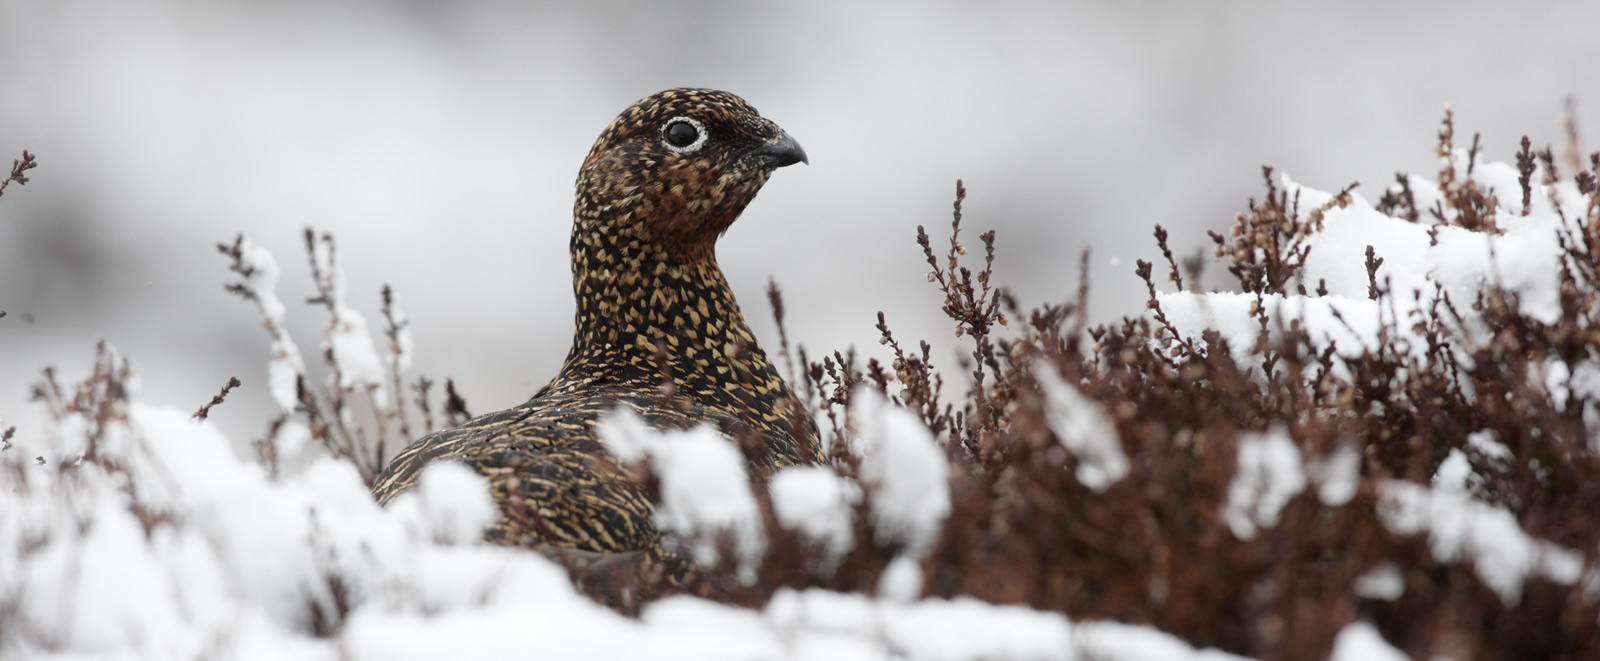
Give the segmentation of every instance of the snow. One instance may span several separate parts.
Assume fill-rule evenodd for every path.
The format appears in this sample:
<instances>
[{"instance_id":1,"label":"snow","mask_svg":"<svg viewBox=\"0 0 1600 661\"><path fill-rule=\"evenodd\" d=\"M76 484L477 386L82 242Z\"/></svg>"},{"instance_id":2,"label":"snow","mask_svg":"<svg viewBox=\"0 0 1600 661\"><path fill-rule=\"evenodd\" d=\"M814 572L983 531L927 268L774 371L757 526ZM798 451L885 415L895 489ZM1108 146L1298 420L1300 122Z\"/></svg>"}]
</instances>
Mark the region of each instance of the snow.
<instances>
[{"instance_id":1,"label":"snow","mask_svg":"<svg viewBox=\"0 0 1600 661\"><path fill-rule=\"evenodd\" d=\"M811 652L789 658L883 659L898 658L941 660L976 659L1080 659L1073 637L1073 624L1059 614L1038 612L1015 606L994 606L969 598L946 600L933 598L909 603L875 600L864 596L816 590L798 591L782 590L771 599L765 610L765 622L783 639L791 641L791 650ZM821 650L843 656L816 656Z\"/></svg>"},{"instance_id":2,"label":"snow","mask_svg":"<svg viewBox=\"0 0 1600 661\"><path fill-rule=\"evenodd\" d=\"M290 419L280 426L272 442L275 446L280 457L289 458L299 456L311 439L310 430L304 422L294 419Z\"/></svg>"},{"instance_id":3,"label":"snow","mask_svg":"<svg viewBox=\"0 0 1600 661\"><path fill-rule=\"evenodd\" d=\"M1468 446L1490 461L1502 465L1512 458L1512 453L1507 447L1496 440L1496 434L1491 430L1482 430L1468 434L1467 439Z\"/></svg>"},{"instance_id":4,"label":"snow","mask_svg":"<svg viewBox=\"0 0 1600 661\"><path fill-rule=\"evenodd\" d=\"M339 367L338 387L345 390L372 389L381 405L385 404L386 391L382 387L386 373L365 319L360 313L348 308L342 308L327 335L327 342Z\"/></svg>"},{"instance_id":5,"label":"snow","mask_svg":"<svg viewBox=\"0 0 1600 661\"><path fill-rule=\"evenodd\" d=\"M1427 308L1438 286L1464 312L1486 285L1497 284L1516 294L1520 311L1538 320L1551 323L1559 317L1557 267L1562 259L1556 233L1566 226L1555 212L1557 200L1568 219L1583 217L1583 198L1569 181L1550 186L1534 186L1530 215L1520 216L1521 202L1514 167L1501 163L1479 163L1471 180L1493 188L1504 206L1493 217L1500 234L1471 231L1461 227L1411 222L1379 212L1358 193L1352 192L1347 207L1334 206L1323 213L1322 230L1311 235L1302 280L1308 291L1326 284L1328 296L1264 295L1262 303L1272 321L1268 330L1275 334L1292 322L1300 323L1320 348L1334 343L1343 358L1378 349L1379 324L1398 314L1399 337L1391 339L1391 349L1417 356L1425 347L1411 331L1412 322L1433 319ZM1257 296L1238 292L1170 292L1156 295L1164 312L1183 336L1197 339L1206 328L1220 331L1233 354L1246 366L1261 366L1260 358L1250 356L1261 327L1249 312ZM1332 195L1298 184L1284 174L1278 182L1292 200L1298 193L1302 220ZM1379 284L1390 286L1395 294L1381 303L1369 299L1364 253L1369 245L1383 261L1375 274ZM1432 179L1411 176L1408 181L1424 219L1441 194ZM1456 160L1465 164L1464 151ZM1458 164L1458 178L1466 175Z\"/></svg>"},{"instance_id":6,"label":"snow","mask_svg":"<svg viewBox=\"0 0 1600 661\"><path fill-rule=\"evenodd\" d=\"M386 368L381 360L364 315L350 306L347 301L347 278L330 241L314 241L312 245L312 258L316 270L322 276L332 312L332 318L326 333L326 346L332 354L334 363L338 366L336 386L344 391L369 390L380 408L387 405L387 393L385 388Z\"/></svg>"},{"instance_id":7,"label":"snow","mask_svg":"<svg viewBox=\"0 0 1600 661\"><path fill-rule=\"evenodd\" d=\"M1085 660L1118 659L1149 661L1236 661L1246 658L1213 649L1196 650L1178 638L1153 629L1112 622L1092 622L1077 625L1073 634Z\"/></svg>"},{"instance_id":8,"label":"snow","mask_svg":"<svg viewBox=\"0 0 1600 661\"><path fill-rule=\"evenodd\" d=\"M1353 593L1363 598L1390 601L1400 598L1405 592L1404 576L1397 565L1387 561L1380 564L1358 578L1353 585Z\"/></svg>"},{"instance_id":9,"label":"snow","mask_svg":"<svg viewBox=\"0 0 1600 661\"><path fill-rule=\"evenodd\" d=\"M717 550L718 539L723 535L730 535L736 548L742 577L750 581L767 544L762 532L760 511L752 493L744 458L733 444L707 425L685 432L652 430L630 409L623 405L601 422L600 435L614 455L628 464L647 455L660 482L661 501L656 511L656 524L661 530L671 532L687 543L692 557L703 566L714 566L721 560Z\"/></svg>"},{"instance_id":10,"label":"snow","mask_svg":"<svg viewBox=\"0 0 1600 661\"><path fill-rule=\"evenodd\" d=\"M162 584L160 563L143 543L139 524L128 511L112 500L98 502L79 535L56 537L37 550L16 588L41 616L31 621L44 639L75 639L84 650L107 650L148 641L160 643L181 630L178 608Z\"/></svg>"},{"instance_id":11,"label":"snow","mask_svg":"<svg viewBox=\"0 0 1600 661\"><path fill-rule=\"evenodd\" d=\"M1442 491L1463 492L1467 490L1470 482L1474 475L1466 455L1457 448L1452 448L1438 467L1433 478L1433 483L1436 488Z\"/></svg>"},{"instance_id":12,"label":"snow","mask_svg":"<svg viewBox=\"0 0 1600 661\"><path fill-rule=\"evenodd\" d=\"M496 520L498 513L488 493L488 482L481 476L460 463L436 462L427 467L419 477L418 496L423 519L432 540L441 545L465 545L474 543L481 537L483 529Z\"/></svg>"},{"instance_id":13,"label":"snow","mask_svg":"<svg viewBox=\"0 0 1600 661\"><path fill-rule=\"evenodd\" d=\"M1329 661L1409 661L1410 657L1387 643L1372 624L1358 621L1345 626L1335 638L1333 651Z\"/></svg>"},{"instance_id":14,"label":"snow","mask_svg":"<svg viewBox=\"0 0 1600 661\"><path fill-rule=\"evenodd\" d=\"M1238 440L1238 456L1239 468L1230 484L1222 515L1236 537L1240 539L1252 539L1260 528L1270 528L1278 522L1281 510L1291 498L1301 492L1307 483L1299 450L1285 428L1276 425L1265 434L1241 433Z\"/></svg>"},{"instance_id":15,"label":"snow","mask_svg":"<svg viewBox=\"0 0 1600 661\"><path fill-rule=\"evenodd\" d=\"M1342 208L1336 206L1323 213L1323 231L1314 234L1309 241L1310 251L1306 259L1304 280L1309 291L1320 281L1325 280L1330 294L1358 301L1367 301L1369 281L1364 265L1366 246L1373 245L1377 257L1384 260L1377 272L1378 283L1388 279L1397 292L1413 289L1432 289L1427 283L1429 264L1428 226L1396 220L1377 211L1358 194L1351 193L1352 204ZM1300 208L1302 219L1331 195L1298 184L1285 175L1280 175L1280 184L1292 199L1298 191L1301 197Z\"/></svg>"},{"instance_id":16,"label":"snow","mask_svg":"<svg viewBox=\"0 0 1600 661\"><path fill-rule=\"evenodd\" d=\"M1114 426L1102 407L1065 382L1051 369L1044 369L1034 373L1046 400L1046 422L1064 447L1079 458L1076 476L1081 484L1097 492L1102 492L1111 484L1125 476L1130 468Z\"/></svg>"},{"instance_id":17,"label":"snow","mask_svg":"<svg viewBox=\"0 0 1600 661\"><path fill-rule=\"evenodd\" d=\"M297 382L305 373L305 366L297 345L288 333L284 324L285 307L275 293L281 269L269 250L254 244L246 237L240 236L240 261L250 274L241 284L257 304L263 316L263 323L272 338L271 348L272 358L268 367L269 391L281 412L288 413L294 411L298 401Z\"/></svg>"},{"instance_id":18,"label":"snow","mask_svg":"<svg viewBox=\"0 0 1600 661\"><path fill-rule=\"evenodd\" d=\"M901 554L894 558L885 569L879 580L877 591L880 597L897 602L912 602L921 595L923 588L923 574L919 562L911 556Z\"/></svg>"},{"instance_id":19,"label":"snow","mask_svg":"<svg viewBox=\"0 0 1600 661\"><path fill-rule=\"evenodd\" d=\"M240 245L241 263L249 271L249 275L244 279L243 286L254 295L263 314L270 323L281 325L284 319L285 307L276 295L276 288L281 272L280 267L270 251L253 243L247 238L241 237Z\"/></svg>"},{"instance_id":20,"label":"snow","mask_svg":"<svg viewBox=\"0 0 1600 661\"><path fill-rule=\"evenodd\" d=\"M1287 325L1297 322L1319 347L1334 345L1340 357L1356 357L1364 351L1377 351L1382 310L1375 303L1366 300L1364 284L1361 299L1332 294L1322 297L1267 295L1262 297L1261 305L1270 317ZM1209 329L1220 331L1232 356L1248 367L1261 367L1261 357L1251 355L1260 331L1259 321L1249 314L1257 300L1254 294L1223 292L1200 294L1190 292L1158 293L1161 308L1181 334L1198 342L1203 331ZM1275 324L1269 324L1269 333L1276 337L1281 329ZM1347 374L1341 362L1334 363L1336 373ZM1401 337L1410 339L1409 331L1402 326Z\"/></svg>"},{"instance_id":21,"label":"snow","mask_svg":"<svg viewBox=\"0 0 1600 661\"><path fill-rule=\"evenodd\" d=\"M271 346L275 358L268 366L268 385L270 393L282 412L287 413L294 411L298 401L298 382L304 375L304 366L296 346L291 343L275 343Z\"/></svg>"},{"instance_id":22,"label":"snow","mask_svg":"<svg viewBox=\"0 0 1600 661\"><path fill-rule=\"evenodd\" d=\"M1334 507L1345 505L1355 496L1358 487L1362 457L1359 448L1354 442L1345 442L1338 445L1330 455L1307 463L1307 472L1317 485L1319 499L1324 506Z\"/></svg>"},{"instance_id":23,"label":"snow","mask_svg":"<svg viewBox=\"0 0 1600 661\"><path fill-rule=\"evenodd\" d=\"M839 476L827 469L818 467L796 466L779 471L769 482L768 486L775 514L781 526L801 532L802 536L826 549L826 563L830 565L854 546L852 522L855 505L861 502L862 495L858 484Z\"/></svg>"},{"instance_id":24,"label":"snow","mask_svg":"<svg viewBox=\"0 0 1600 661\"><path fill-rule=\"evenodd\" d=\"M1385 482L1380 492L1378 512L1385 526L1401 534L1427 534L1433 555L1442 562L1471 562L1481 580L1496 593L1508 607L1519 603L1523 583L1531 576L1571 586L1580 578L1583 562L1580 552L1528 536L1508 509L1474 500L1465 489L1464 456L1457 453L1458 461L1446 461L1432 488L1397 480Z\"/></svg>"},{"instance_id":25,"label":"snow","mask_svg":"<svg viewBox=\"0 0 1600 661\"><path fill-rule=\"evenodd\" d=\"M911 412L891 405L876 391L862 386L853 393L853 424L856 432L851 450L860 459L859 476L867 491L875 532L880 542L904 544L915 555L920 555L938 534L950 509L948 469L944 451Z\"/></svg>"}]
</instances>

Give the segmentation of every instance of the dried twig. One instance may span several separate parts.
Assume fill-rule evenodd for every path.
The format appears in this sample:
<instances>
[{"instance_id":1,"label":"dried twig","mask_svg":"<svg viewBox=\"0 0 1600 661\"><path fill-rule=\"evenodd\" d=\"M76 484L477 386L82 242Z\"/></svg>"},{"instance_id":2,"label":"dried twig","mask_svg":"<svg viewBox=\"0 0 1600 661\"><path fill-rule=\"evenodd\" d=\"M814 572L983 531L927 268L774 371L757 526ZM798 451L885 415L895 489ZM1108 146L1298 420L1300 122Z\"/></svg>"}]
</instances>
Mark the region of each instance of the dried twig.
<instances>
[{"instance_id":1,"label":"dried twig","mask_svg":"<svg viewBox=\"0 0 1600 661\"><path fill-rule=\"evenodd\" d=\"M37 163L34 155L24 150L20 159L15 159L8 177L0 181L0 195L3 195L7 186L14 182L23 186L31 180L25 175L26 171L36 167Z\"/></svg>"},{"instance_id":2,"label":"dried twig","mask_svg":"<svg viewBox=\"0 0 1600 661\"><path fill-rule=\"evenodd\" d=\"M210 401L195 412L191 417L197 420L206 420L209 415L210 411L213 407L222 403L229 392L235 388L239 387L241 383L237 377L230 377L219 393L213 397Z\"/></svg>"}]
</instances>

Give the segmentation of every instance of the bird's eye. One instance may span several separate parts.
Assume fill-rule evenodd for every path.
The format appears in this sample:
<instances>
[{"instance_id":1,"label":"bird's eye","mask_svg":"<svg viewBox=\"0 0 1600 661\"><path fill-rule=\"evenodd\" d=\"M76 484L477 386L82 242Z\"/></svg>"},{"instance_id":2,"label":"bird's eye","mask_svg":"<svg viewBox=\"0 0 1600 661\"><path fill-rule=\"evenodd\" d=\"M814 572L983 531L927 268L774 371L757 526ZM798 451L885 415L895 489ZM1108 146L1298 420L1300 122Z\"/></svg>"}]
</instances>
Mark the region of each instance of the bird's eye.
<instances>
[{"instance_id":1,"label":"bird's eye","mask_svg":"<svg viewBox=\"0 0 1600 661\"><path fill-rule=\"evenodd\" d=\"M676 152L686 152L693 151L701 146L705 142L706 134L703 126L698 121L685 117L679 117L669 120L662 128L662 139L668 148Z\"/></svg>"},{"instance_id":2,"label":"bird's eye","mask_svg":"<svg viewBox=\"0 0 1600 661\"><path fill-rule=\"evenodd\" d=\"M668 126L666 135L668 142L677 147L686 147L693 143L699 136L699 131L692 125L686 122L676 122Z\"/></svg>"}]
</instances>

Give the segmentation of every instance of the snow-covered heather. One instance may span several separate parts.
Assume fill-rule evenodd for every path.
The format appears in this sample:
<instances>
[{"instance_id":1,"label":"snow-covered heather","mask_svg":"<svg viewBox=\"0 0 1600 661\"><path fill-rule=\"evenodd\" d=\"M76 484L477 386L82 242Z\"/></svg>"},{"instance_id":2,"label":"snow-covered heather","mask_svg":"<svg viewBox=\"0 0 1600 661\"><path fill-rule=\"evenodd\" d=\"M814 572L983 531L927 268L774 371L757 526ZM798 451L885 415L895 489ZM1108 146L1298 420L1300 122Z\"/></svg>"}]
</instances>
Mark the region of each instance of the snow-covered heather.
<instances>
[{"instance_id":1,"label":"snow-covered heather","mask_svg":"<svg viewBox=\"0 0 1600 661\"><path fill-rule=\"evenodd\" d=\"M1400 534L1426 534L1435 557L1442 561L1471 563L1480 578L1510 607L1519 601L1523 583L1531 576L1573 586L1583 575L1583 556L1576 551L1527 535L1508 509L1474 500L1467 488L1474 475L1465 454L1454 448L1438 468L1432 487L1392 479L1382 484L1378 512L1386 527ZM1325 460L1305 462L1286 430L1278 426L1264 434L1242 433L1238 443L1239 468L1233 480L1221 515L1238 538L1249 539L1276 524L1283 506L1306 487L1308 472L1319 476L1321 502L1333 507L1348 503L1359 458L1344 445ZM1403 581L1394 565L1380 565L1357 582L1354 590L1365 597L1392 600L1404 593Z\"/></svg>"},{"instance_id":2,"label":"snow-covered heather","mask_svg":"<svg viewBox=\"0 0 1600 661\"><path fill-rule=\"evenodd\" d=\"M1534 173L1529 212L1524 216L1516 167L1479 160L1468 177L1466 152L1458 149L1450 158L1458 181L1471 181L1491 195L1499 205L1491 217L1498 234L1432 222L1427 211L1444 198L1431 178L1407 177L1424 221L1413 222L1381 213L1356 193L1347 206L1327 208L1320 228L1311 235L1303 280L1308 290L1326 284L1327 296L1264 296L1271 334L1297 322L1319 348L1334 342L1338 357L1352 358L1384 348L1423 366L1425 346L1413 326L1437 321L1462 332L1457 337L1469 345L1487 337L1482 317L1470 304L1496 284L1513 294L1519 313L1544 323L1556 323L1562 314L1558 295L1563 255L1558 241L1587 213L1587 200L1570 180L1540 186L1544 166ZM1400 534L1425 534L1440 561L1468 563L1508 607L1518 603L1524 581L1533 576L1572 586L1583 577L1583 553L1526 535L1512 511L1474 499L1470 492L1478 478L1467 454L1452 448L1429 486L1392 479L1380 485L1379 513L1386 527ZM1237 536L1246 539L1274 523L1285 500L1301 491L1309 473L1324 504L1334 507L1350 501L1362 458L1354 446L1337 448L1330 456L1303 461L1287 431L1277 427L1265 435L1243 434L1239 441L1239 465L1222 514ZM1253 313L1256 295L1235 292L1157 294L1159 303L1181 335L1197 342L1205 329L1218 330L1241 366L1260 368L1263 358L1252 350L1262 329ZM1561 406L1575 393L1590 398L1584 414L1593 449L1600 449L1600 414L1593 403L1600 389L1600 367L1593 358L1578 358L1575 365L1551 358L1544 367L1543 386ZM1403 589L1397 568L1384 564L1357 583L1357 591L1379 598L1395 599ZM1482 464L1503 466L1512 456L1489 429L1468 434L1467 443ZM1307 188L1280 174L1279 185L1298 201L1301 221L1334 195ZM1375 278L1391 288L1392 294L1370 301L1364 255L1369 244L1383 261ZM1429 305L1438 290L1448 295L1463 319L1435 319ZM1371 632L1347 631L1338 644L1359 649ZM1455 346L1454 359L1469 366L1469 346ZM1380 347L1380 329L1388 327L1388 346ZM1337 358L1333 364L1335 374L1349 375Z\"/></svg>"},{"instance_id":3,"label":"snow-covered heather","mask_svg":"<svg viewBox=\"0 0 1600 661\"><path fill-rule=\"evenodd\" d=\"M295 474L273 480L261 465L239 458L216 427L175 409L108 396L93 408L109 412L103 424L74 414L55 426L47 445L61 449L41 464L9 452L0 468L0 490L9 495L0 515L0 650L9 658L114 659L368 659L511 658L934 659L1231 659L1195 649L1152 629L1101 623L1077 625L1058 614L964 599L918 599L916 584L880 598L815 590L778 592L763 609L749 610L681 596L647 605L638 619L625 618L577 594L563 570L534 552L476 544L479 532L494 514L483 479L460 465L439 464L424 471L417 490L379 508L349 461L323 457ZM663 481L665 518L700 533L713 524L740 529L754 510L748 489L736 451L709 432L657 433L619 415L607 424L623 456L651 455ZM779 474L775 505L794 526L836 544L861 487L816 469L795 469ZM938 447L923 433L910 434L899 410L884 406L859 421L894 460ZM924 509L917 517L884 520L903 535L905 523L935 525ZM943 495L926 473L913 485L922 494ZM95 459L79 459L71 453L89 447L90 434L97 434ZM942 456L921 459L928 471L945 470ZM879 481L879 495L907 488ZM863 447L863 462L884 460Z\"/></svg>"},{"instance_id":4,"label":"snow-covered heather","mask_svg":"<svg viewBox=\"0 0 1600 661\"><path fill-rule=\"evenodd\" d=\"M305 373L305 366L298 347L284 325L285 307L275 292L281 271L277 261L269 251L252 243L249 239L241 236L239 240L239 269L243 271L244 279L238 285L257 305L263 317L263 324L272 338L271 348L272 358L269 363L269 391L280 410L285 413L293 412L297 402L297 383Z\"/></svg>"},{"instance_id":5,"label":"snow-covered heather","mask_svg":"<svg viewBox=\"0 0 1600 661\"><path fill-rule=\"evenodd\" d=\"M1300 281L1310 291L1325 283L1327 296L1264 296L1262 303L1273 321L1268 331L1297 322L1320 347L1334 342L1340 356L1351 357L1379 349L1379 329L1387 322L1396 322L1387 348L1417 357L1426 348L1411 329L1415 322L1433 319L1429 308L1438 287L1468 319L1467 332L1476 334L1482 328L1472 326L1471 303L1491 284L1516 294L1520 312L1548 324L1559 318L1559 232L1573 230L1586 212L1586 199L1568 179L1541 187L1542 167L1534 173L1529 215L1521 215L1521 192L1514 166L1478 160L1469 179L1466 173L1466 151L1454 154L1457 176L1491 190L1501 206L1492 217L1501 234L1431 223L1427 210L1443 197L1433 180L1410 175L1407 180L1424 220L1417 223L1383 214L1357 192L1350 193L1350 204L1328 208L1322 215L1322 228L1308 239L1309 251ZM1220 331L1235 357L1249 358L1261 328L1251 312L1257 296L1238 292L1177 292L1157 294L1163 310L1182 334L1197 339L1206 328ZM1335 196L1304 186L1280 173L1277 184L1298 202L1299 220L1308 220L1313 212ZM1369 300L1365 258L1368 245L1382 262L1375 275L1378 282L1391 288L1393 295L1379 301ZM1457 213L1447 208L1445 216L1453 220ZM1247 364L1260 365L1259 356Z\"/></svg>"},{"instance_id":6,"label":"snow-covered heather","mask_svg":"<svg viewBox=\"0 0 1600 661\"><path fill-rule=\"evenodd\" d=\"M400 297L399 293L386 289L386 294L390 299L389 316L395 327L394 339L389 348L388 354L393 362L392 369L401 373L409 372L412 366L415 354L415 341L409 318L400 305Z\"/></svg>"},{"instance_id":7,"label":"snow-covered heather","mask_svg":"<svg viewBox=\"0 0 1600 661\"><path fill-rule=\"evenodd\" d=\"M1518 604L1525 579L1539 577L1564 585L1574 585L1583 573L1583 555L1574 550L1531 537L1523 532L1515 516L1505 508L1475 500L1467 491L1467 476L1472 474L1466 458L1458 449L1453 451L1439 467L1435 483L1431 488L1404 481L1389 481L1384 484L1378 511L1387 527L1403 534L1426 533L1434 556L1442 561L1471 563L1480 579L1496 593L1507 606Z\"/></svg>"},{"instance_id":8,"label":"snow-covered heather","mask_svg":"<svg viewBox=\"0 0 1600 661\"><path fill-rule=\"evenodd\" d=\"M331 240L318 240L311 244L313 262L322 279L321 287L332 315L327 333L327 346L339 368L336 386L345 391L370 390L379 407L387 406L386 369L380 358L364 316L347 303L347 279Z\"/></svg>"}]
</instances>

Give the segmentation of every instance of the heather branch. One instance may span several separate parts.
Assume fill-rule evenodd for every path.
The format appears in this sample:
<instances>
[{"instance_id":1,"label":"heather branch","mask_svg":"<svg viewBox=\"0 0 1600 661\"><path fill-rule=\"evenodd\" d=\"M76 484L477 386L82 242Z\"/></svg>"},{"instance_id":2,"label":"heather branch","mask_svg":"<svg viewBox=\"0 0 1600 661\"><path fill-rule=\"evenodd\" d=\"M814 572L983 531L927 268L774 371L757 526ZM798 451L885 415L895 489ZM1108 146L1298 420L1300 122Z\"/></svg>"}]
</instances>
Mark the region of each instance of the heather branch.
<instances>
[{"instance_id":1,"label":"heather branch","mask_svg":"<svg viewBox=\"0 0 1600 661\"><path fill-rule=\"evenodd\" d=\"M774 278L769 278L767 290L768 299L779 336L779 354L785 363L786 369L785 375L790 383L799 383L795 362L790 347L785 320L785 309L780 289Z\"/></svg>"},{"instance_id":2,"label":"heather branch","mask_svg":"<svg viewBox=\"0 0 1600 661\"><path fill-rule=\"evenodd\" d=\"M1521 148L1516 157L1519 174L1519 183L1522 195L1521 216L1527 216L1530 212L1532 188L1531 183L1531 177L1535 170L1534 155L1532 151L1529 137L1525 135L1521 138Z\"/></svg>"},{"instance_id":3,"label":"heather branch","mask_svg":"<svg viewBox=\"0 0 1600 661\"><path fill-rule=\"evenodd\" d=\"M1395 178L1398 190L1386 190L1377 205L1377 210L1387 215L1404 218L1410 222L1417 223L1420 219L1420 214L1416 205L1416 201L1407 176L1403 173L1396 173Z\"/></svg>"},{"instance_id":4,"label":"heather branch","mask_svg":"<svg viewBox=\"0 0 1600 661\"><path fill-rule=\"evenodd\" d=\"M385 319L385 335L389 342L390 352L389 370L392 388L397 401L390 413L397 421L401 437L408 441L414 438L403 405L403 364L407 349L406 343L402 341L402 334L408 327L410 322L396 308L392 289L389 284L384 284L381 290L381 312ZM382 443L378 445L381 452Z\"/></svg>"},{"instance_id":5,"label":"heather branch","mask_svg":"<svg viewBox=\"0 0 1600 661\"><path fill-rule=\"evenodd\" d=\"M196 411L191 417L197 420L206 420L210 411L213 407L222 403L229 392L241 385L237 377L230 377L219 393L212 398L210 402L206 404Z\"/></svg>"},{"instance_id":6,"label":"heather branch","mask_svg":"<svg viewBox=\"0 0 1600 661\"><path fill-rule=\"evenodd\" d=\"M24 149L21 159L15 159L12 168L8 177L0 181L0 195L3 195L5 188L13 182L23 186L30 181L24 172L37 166L34 155Z\"/></svg>"},{"instance_id":7,"label":"heather branch","mask_svg":"<svg viewBox=\"0 0 1600 661\"><path fill-rule=\"evenodd\" d=\"M452 379L446 379L446 397L444 411L448 425L455 426L462 425L472 417L462 396L458 393Z\"/></svg>"},{"instance_id":8,"label":"heather branch","mask_svg":"<svg viewBox=\"0 0 1600 661\"><path fill-rule=\"evenodd\" d=\"M1146 283L1148 295L1146 306L1152 313L1170 340L1176 342L1186 356L1198 357L1203 355L1188 337L1184 336L1173 324L1168 318L1160 305L1155 286L1151 275L1152 269L1152 264L1141 259L1136 261L1136 275ZM1176 367L1176 362L1163 352L1156 352L1170 367Z\"/></svg>"},{"instance_id":9,"label":"heather branch","mask_svg":"<svg viewBox=\"0 0 1600 661\"><path fill-rule=\"evenodd\" d=\"M1562 159L1567 166L1576 171L1583 171L1583 166L1581 161L1582 149L1582 141L1577 122L1577 101L1575 97L1570 96L1565 99L1562 127L1566 139L1563 145Z\"/></svg>"},{"instance_id":10,"label":"heather branch","mask_svg":"<svg viewBox=\"0 0 1600 661\"><path fill-rule=\"evenodd\" d=\"M1168 232L1162 225L1156 224L1154 234L1163 256L1169 265L1168 279L1174 283L1178 291L1184 291L1183 278L1176 260L1167 242Z\"/></svg>"},{"instance_id":11,"label":"heather branch","mask_svg":"<svg viewBox=\"0 0 1600 661\"><path fill-rule=\"evenodd\" d=\"M885 313L878 311L876 327L880 334L880 344L889 345L895 357L891 365L896 381L902 385L901 393L892 399L917 412L923 422L937 437L947 429L951 429L953 438L955 430L950 412L940 412L939 405L942 380L930 360L931 346L925 341L920 343L920 355L906 352L887 325Z\"/></svg>"},{"instance_id":12,"label":"heather branch","mask_svg":"<svg viewBox=\"0 0 1600 661\"><path fill-rule=\"evenodd\" d=\"M419 376L416 383L411 386L412 390L416 393L416 397L413 401L417 406L422 416L425 429L431 430L435 429L432 411L429 401L429 393L433 385L433 381L424 376Z\"/></svg>"},{"instance_id":13,"label":"heather branch","mask_svg":"<svg viewBox=\"0 0 1600 661\"><path fill-rule=\"evenodd\" d=\"M1365 255L1365 266L1369 281L1369 288L1368 292L1370 300L1378 300L1382 292L1378 285L1376 275L1384 260L1383 258L1376 257L1373 245L1367 245Z\"/></svg>"}]
</instances>

